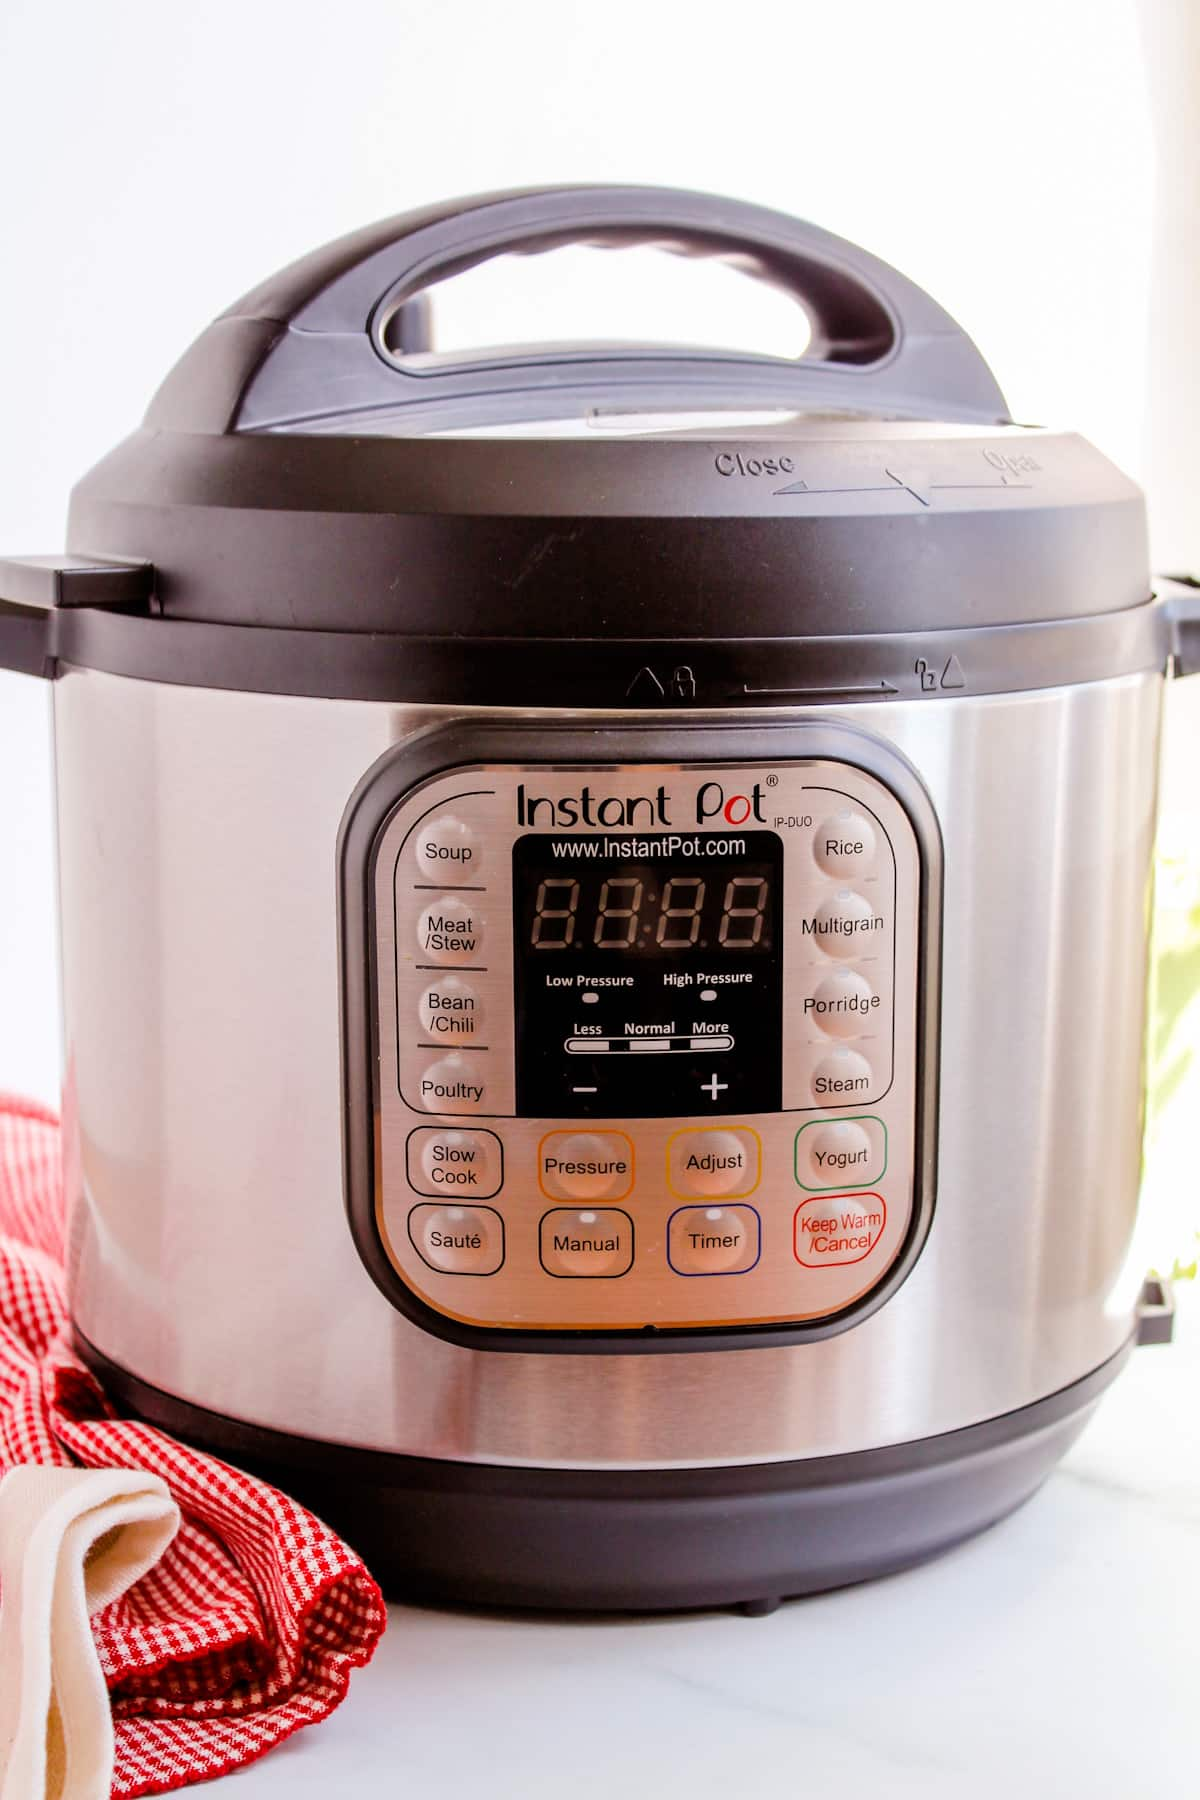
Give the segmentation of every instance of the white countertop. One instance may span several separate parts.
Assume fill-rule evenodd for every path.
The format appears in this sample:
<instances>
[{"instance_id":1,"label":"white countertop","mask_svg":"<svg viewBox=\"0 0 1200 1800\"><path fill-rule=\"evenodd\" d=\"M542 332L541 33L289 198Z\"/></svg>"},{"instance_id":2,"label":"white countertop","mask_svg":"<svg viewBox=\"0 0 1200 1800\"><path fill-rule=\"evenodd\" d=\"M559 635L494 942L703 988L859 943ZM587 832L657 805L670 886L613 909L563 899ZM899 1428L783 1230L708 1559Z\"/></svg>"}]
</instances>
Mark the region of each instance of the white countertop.
<instances>
[{"instance_id":1,"label":"white countertop","mask_svg":"<svg viewBox=\"0 0 1200 1800\"><path fill-rule=\"evenodd\" d=\"M720 1613L640 1619L550 1619L392 1608L386 1639L337 1714L210 1790L234 1800L341 1795L431 1795L446 1800L631 1800L671 1794L681 1800L770 1800L837 1793L851 1800L1135 1800L1200 1792L1200 1295L1185 1292L1177 1344L1138 1351L1076 1447L1037 1497L1001 1525L925 1567L875 1583L788 1604L764 1620Z\"/></svg>"}]
</instances>

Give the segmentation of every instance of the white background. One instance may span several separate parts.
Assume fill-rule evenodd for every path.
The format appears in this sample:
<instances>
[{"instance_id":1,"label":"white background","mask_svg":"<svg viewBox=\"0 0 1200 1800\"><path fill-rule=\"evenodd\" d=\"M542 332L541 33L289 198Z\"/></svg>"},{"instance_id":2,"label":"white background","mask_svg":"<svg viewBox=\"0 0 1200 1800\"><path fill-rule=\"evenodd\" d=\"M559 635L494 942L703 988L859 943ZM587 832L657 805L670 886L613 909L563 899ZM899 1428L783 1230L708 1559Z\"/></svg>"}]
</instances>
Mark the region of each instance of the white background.
<instances>
[{"instance_id":1,"label":"white background","mask_svg":"<svg viewBox=\"0 0 1200 1800\"><path fill-rule=\"evenodd\" d=\"M1159 567L1200 563L1199 509L1189 501L1200 472L1200 335L1190 328L1198 277L1200 6L1186 0L1026 0L991 8L961 0L856 0L851 4L537 0L416 5L378 0L207 0L196 6L161 0L5 0L0 15L0 550L57 550L71 481L135 424L154 385L189 340L237 294L304 250L374 217L446 194L553 180L630 180L715 189L800 213L875 250L929 288L978 340L1020 418L1077 426L1149 486ZM791 330L778 301L725 270L637 252L621 258L580 251L467 277L445 336L493 341L533 334L688 335L774 346ZM58 1063L46 692L38 684L0 675L0 1083L55 1097Z\"/></svg>"}]
</instances>

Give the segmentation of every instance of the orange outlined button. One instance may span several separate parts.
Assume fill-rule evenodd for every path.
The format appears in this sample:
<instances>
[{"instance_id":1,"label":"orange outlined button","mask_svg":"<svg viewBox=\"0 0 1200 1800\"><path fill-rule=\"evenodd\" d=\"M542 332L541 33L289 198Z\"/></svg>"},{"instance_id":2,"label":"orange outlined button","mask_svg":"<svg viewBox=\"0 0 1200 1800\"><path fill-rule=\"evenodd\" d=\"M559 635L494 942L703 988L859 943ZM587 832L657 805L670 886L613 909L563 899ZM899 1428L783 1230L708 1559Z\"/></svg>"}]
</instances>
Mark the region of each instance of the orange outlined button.
<instances>
[{"instance_id":1,"label":"orange outlined button","mask_svg":"<svg viewBox=\"0 0 1200 1800\"><path fill-rule=\"evenodd\" d=\"M819 1268L849 1265L864 1260L878 1244L886 1223L886 1204L875 1192L843 1195L815 1195L796 1208L794 1223L794 1253L797 1261L807 1267Z\"/></svg>"},{"instance_id":2,"label":"orange outlined button","mask_svg":"<svg viewBox=\"0 0 1200 1800\"><path fill-rule=\"evenodd\" d=\"M538 1179L542 1191L548 1198L596 1200L622 1199L631 1192L634 1180L634 1147L629 1137L618 1131L560 1131L549 1132L540 1141L538 1155Z\"/></svg>"}]
</instances>

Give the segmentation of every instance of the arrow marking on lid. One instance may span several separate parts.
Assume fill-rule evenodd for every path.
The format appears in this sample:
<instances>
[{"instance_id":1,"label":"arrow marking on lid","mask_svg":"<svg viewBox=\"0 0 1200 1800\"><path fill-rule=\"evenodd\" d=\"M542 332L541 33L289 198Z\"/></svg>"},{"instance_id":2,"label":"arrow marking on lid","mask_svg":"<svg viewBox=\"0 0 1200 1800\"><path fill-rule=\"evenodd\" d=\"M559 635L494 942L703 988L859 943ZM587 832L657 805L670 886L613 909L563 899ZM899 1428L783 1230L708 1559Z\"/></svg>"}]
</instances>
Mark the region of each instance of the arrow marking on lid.
<instances>
[{"instance_id":1,"label":"arrow marking on lid","mask_svg":"<svg viewBox=\"0 0 1200 1800\"><path fill-rule=\"evenodd\" d=\"M844 684L829 686L768 687L756 688L744 685L741 691L745 696L774 696L778 695L823 697L853 694L896 694L899 689L883 679L879 683L865 684Z\"/></svg>"}]
</instances>

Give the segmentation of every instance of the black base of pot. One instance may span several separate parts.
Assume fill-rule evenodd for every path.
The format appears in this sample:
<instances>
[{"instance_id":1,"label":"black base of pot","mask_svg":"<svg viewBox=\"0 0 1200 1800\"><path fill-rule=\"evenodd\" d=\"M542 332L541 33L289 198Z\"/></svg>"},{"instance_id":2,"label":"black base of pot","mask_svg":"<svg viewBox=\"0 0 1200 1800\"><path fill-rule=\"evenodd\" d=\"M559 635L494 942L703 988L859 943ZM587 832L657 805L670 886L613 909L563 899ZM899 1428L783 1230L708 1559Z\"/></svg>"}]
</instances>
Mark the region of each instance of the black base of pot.
<instances>
[{"instance_id":1,"label":"black base of pot","mask_svg":"<svg viewBox=\"0 0 1200 1800\"><path fill-rule=\"evenodd\" d=\"M657 1611L735 1605L758 1614L782 1600L891 1573L933 1556L1000 1519L1031 1495L1077 1436L1128 1353L1128 1347L1084 1379L1027 1407L958 1431L873 1451L772 1464L660 1471L568 1471L446 1462L330 1445L246 1425L170 1397L118 1368L82 1339L77 1346L112 1396L129 1411L272 1482L320 1515L358 1551L388 1594L397 1599L559 1610Z\"/></svg>"}]
</instances>

